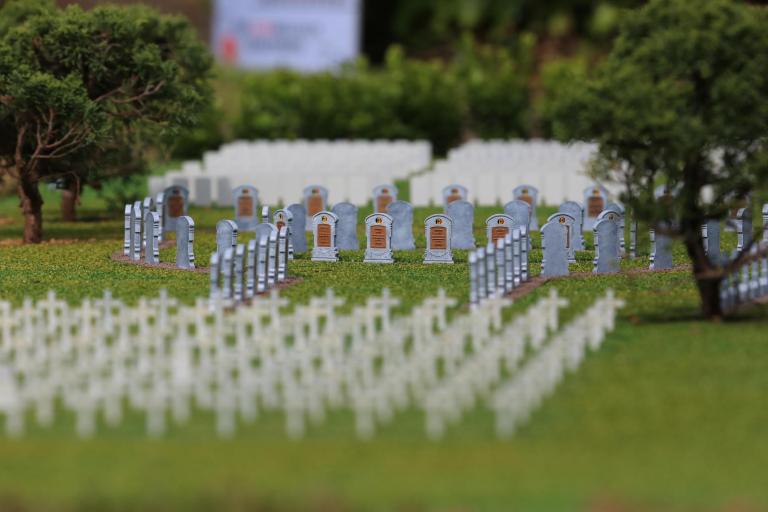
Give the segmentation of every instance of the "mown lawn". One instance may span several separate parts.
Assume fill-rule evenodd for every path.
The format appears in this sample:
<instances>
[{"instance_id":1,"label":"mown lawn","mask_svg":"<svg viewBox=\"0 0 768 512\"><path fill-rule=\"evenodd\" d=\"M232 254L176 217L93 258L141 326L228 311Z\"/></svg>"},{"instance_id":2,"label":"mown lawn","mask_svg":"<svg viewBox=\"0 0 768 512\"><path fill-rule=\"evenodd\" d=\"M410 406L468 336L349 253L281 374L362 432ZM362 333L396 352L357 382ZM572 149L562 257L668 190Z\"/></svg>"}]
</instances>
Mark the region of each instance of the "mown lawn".
<instances>
[{"instance_id":1,"label":"mown lawn","mask_svg":"<svg viewBox=\"0 0 768 512\"><path fill-rule=\"evenodd\" d=\"M734 319L717 324L698 319L696 291L686 271L648 273L636 271L647 266L647 236L638 260L624 263L626 272L616 276L576 277L552 281L516 303L514 309L522 309L553 286L572 301L563 318L571 318L609 286L628 301L613 334L599 352L590 355L577 373L570 375L510 442L495 439L492 415L481 405L439 444L425 440L422 416L414 411L403 414L371 442L354 441L351 414L338 412L299 443L285 438L280 415L267 415L252 426L243 425L233 441L216 441L211 418L199 413L188 426L174 429L164 441L146 440L142 418L136 415L117 429L102 428L97 440L79 441L74 437L71 418L64 418L50 430L35 429L20 442L0 438L0 510L602 510L768 510L768 407L768 309L755 306ZM50 287L72 302L100 295L105 287L129 301L165 288L186 302L207 292L207 274L148 269L112 262L108 256L122 247L122 218L105 215L103 203L86 196L83 214L90 221L73 224L58 223L54 203L47 207L46 237L63 241L35 247L0 244L0 297L18 303L26 296L41 297ZM340 264L317 264L299 258L290 271L303 279L284 292L299 302L332 286L352 304L387 286L404 301L401 312L442 287L465 304L467 297L467 265L423 266L420 251L397 254L398 263L390 266L362 265L362 252L346 254ZM229 211L192 209L197 226L197 261L205 263L214 245L212 226ZM12 199L0 201L0 239L18 238L20 229ZM592 252L584 252L574 270L590 271ZM495 208L482 208L477 211L477 227ZM675 261L684 266L686 257L678 246ZM418 209L416 225L433 210ZM541 252L533 251L533 270L536 274ZM466 262L466 253L456 251L456 263ZM163 260L172 261L172 251L163 251ZM541 209L540 222L554 209ZM475 236L485 239L479 226Z\"/></svg>"}]
</instances>

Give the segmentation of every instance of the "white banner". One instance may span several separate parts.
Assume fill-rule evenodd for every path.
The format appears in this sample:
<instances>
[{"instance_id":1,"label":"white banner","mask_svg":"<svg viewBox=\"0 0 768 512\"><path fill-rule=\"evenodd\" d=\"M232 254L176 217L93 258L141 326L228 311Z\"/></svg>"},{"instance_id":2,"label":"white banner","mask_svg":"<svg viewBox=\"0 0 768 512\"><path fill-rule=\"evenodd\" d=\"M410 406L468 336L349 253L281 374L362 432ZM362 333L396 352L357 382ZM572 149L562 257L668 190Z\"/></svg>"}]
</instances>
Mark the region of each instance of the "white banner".
<instances>
[{"instance_id":1,"label":"white banner","mask_svg":"<svg viewBox=\"0 0 768 512\"><path fill-rule=\"evenodd\" d=\"M267 68L284 67L307 71L315 71L332 68L357 56L359 52L360 38L360 14L361 0L215 0L213 27L213 49L220 60L244 68Z\"/></svg>"}]
</instances>

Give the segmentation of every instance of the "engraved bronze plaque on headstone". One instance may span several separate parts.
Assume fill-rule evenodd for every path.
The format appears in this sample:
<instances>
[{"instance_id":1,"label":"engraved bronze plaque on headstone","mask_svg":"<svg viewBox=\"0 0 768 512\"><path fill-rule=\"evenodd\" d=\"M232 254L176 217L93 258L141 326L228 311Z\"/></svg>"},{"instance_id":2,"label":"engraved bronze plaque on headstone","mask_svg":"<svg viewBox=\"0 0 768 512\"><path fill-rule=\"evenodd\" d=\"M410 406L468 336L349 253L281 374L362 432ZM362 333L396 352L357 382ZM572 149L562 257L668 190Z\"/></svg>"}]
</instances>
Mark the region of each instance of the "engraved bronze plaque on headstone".
<instances>
[{"instance_id":1,"label":"engraved bronze plaque on headstone","mask_svg":"<svg viewBox=\"0 0 768 512\"><path fill-rule=\"evenodd\" d=\"M323 202L322 196L318 194L314 194L309 197L307 201L308 211L309 216L313 216L322 211L324 207Z\"/></svg>"},{"instance_id":2,"label":"engraved bronze plaque on headstone","mask_svg":"<svg viewBox=\"0 0 768 512\"><path fill-rule=\"evenodd\" d=\"M248 190L244 190L242 195L238 198L238 217L254 217L254 198L248 194Z\"/></svg>"},{"instance_id":3,"label":"engraved bronze plaque on headstone","mask_svg":"<svg viewBox=\"0 0 768 512\"><path fill-rule=\"evenodd\" d=\"M283 227L285 226L285 222L281 221L278 221L276 224L278 231Z\"/></svg>"},{"instance_id":4,"label":"engraved bronze plaque on headstone","mask_svg":"<svg viewBox=\"0 0 768 512\"><path fill-rule=\"evenodd\" d=\"M430 249L437 250L443 250L447 249L447 228L438 226L433 226L430 230Z\"/></svg>"},{"instance_id":5,"label":"engraved bronze plaque on headstone","mask_svg":"<svg viewBox=\"0 0 768 512\"><path fill-rule=\"evenodd\" d=\"M387 212L387 206L393 201L393 197L388 194L382 194L377 197L377 212Z\"/></svg>"},{"instance_id":6,"label":"engraved bronze plaque on headstone","mask_svg":"<svg viewBox=\"0 0 768 512\"><path fill-rule=\"evenodd\" d=\"M497 240L506 237L509 231L508 227L497 226L491 229L491 241L495 244Z\"/></svg>"},{"instance_id":7,"label":"engraved bronze plaque on headstone","mask_svg":"<svg viewBox=\"0 0 768 512\"><path fill-rule=\"evenodd\" d=\"M175 218L180 217L184 215L184 198L178 191L174 191L173 195L168 199L168 211L169 217Z\"/></svg>"},{"instance_id":8,"label":"engraved bronze plaque on headstone","mask_svg":"<svg viewBox=\"0 0 768 512\"><path fill-rule=\"evenodd\" d=\"M522 191L522 193L517 199L521 200L527 203L532 206L533 206L533 197L529 194L527 189Z\"/></svg>"},{"instance_id":9,"label":"engraved bronze plaque on headstone","mask_svg":"<svg viewBox=\"0 0 768 512\"><path fill-rule=\"evenodd\" d=\"M603 211L604 207L604 200L602 196L596 195L592 195L588 200L587 206L588 216L595 218Z\"/></svg>"},{"instance_id":10,"label":"engraved bronze plaque on headstone","mask_svg":"<svg viewBox=\"0 0 768 512\"><path fill-rule=\"evenodd\" d=\"M317 224L317 243L318 247L331 247L331 226L328 224Z\"/></svg>"},{"instance_id":11,"label":"engraved bronze plaque on headstone","mask_svg":"<svg viewBox=\"0 0 768 512\"><path fill-rule=\"evenodd\" d=\"M370 227L371 247L373 249L387 249L386 240L386 227L381 225L379 225Z\"/></svg>"}]
</instances>

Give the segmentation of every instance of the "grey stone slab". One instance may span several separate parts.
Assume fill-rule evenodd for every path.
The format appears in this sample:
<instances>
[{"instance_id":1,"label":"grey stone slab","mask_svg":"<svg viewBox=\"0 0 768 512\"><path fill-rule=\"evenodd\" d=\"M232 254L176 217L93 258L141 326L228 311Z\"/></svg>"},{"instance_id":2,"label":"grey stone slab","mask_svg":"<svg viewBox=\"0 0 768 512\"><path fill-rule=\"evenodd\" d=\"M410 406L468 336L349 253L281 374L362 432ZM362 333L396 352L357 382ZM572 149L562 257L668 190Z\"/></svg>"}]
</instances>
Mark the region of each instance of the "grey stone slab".
<instances>
[{"instance_id":1,"label":"grey stone slab","mask_svg":"<svg viewBox=\"0 0 768 512\"><path fill-rule=\"evenodd\" d=\"M276 228L271 232L268 240L269 248L269 252L267 262L267 287L270 288L274 287L277 281L278 251L278 238L279 234Z\"/></svg>"},{"instance_id":2,"label":"grey stone slab","mask_svg":"<svg viewBox=\"0 0 768 512\"><path fill-rule=\"evenodd\" d=\"M303 189L303 202L306 212L306 227L307 231L313 230L313 219L316 214L327 210L328 198L329 193L327 189L320 185L311 185Z\"/></svg>"},{"instance_id":3,"label":"grey stone slab","mask_svg":"<svg viewBox=\"0 0 768 512\"><path fill-rule=\"evenodd\" d=\"M137 200L133 205L131 219L132 226L131 247L131 259L134 261L140 261L142 248L142 226L143 222L141 210L141 203Z\"/></svg>"},{"instance_id":4,"label":"grey stone slab","mask_svg":"<svg viewBox=\"0 0 768 512\"><path fill-rule=\"evenodd\" d=\"M235 247L227 247L221 255L220 264L220 270L222 279L221 296L223 299L228 300L233 298L233 267Z\"/></svg>"},{"instance_id":5,"label":"grey stone slab","mask_svg":"<svg viewBox=\"0 0 768 512\"><path fill-rule=\"evenodd\" d=\"M524 185L517 186L513 191L513 199L525 202L531 207L530 212L530 219L528 227L531 230L538 231L539 227L536 213L537 209L539 190L531 185Z\"/></svg>"},{"instance_id":6,"label":"grey stone slab","mask_svg":"<svg viewBox=\"0 0 768 512\"><path fill-rule=\"evenodd\" d=\"M531 205L524 201L520 200L513 200L504 205L504 211L505 214L512 218L512 228L529 227L531 220Z\"/></svg>"},{"instance_id":7,"label":"grey stone slab","mask_svg":"<svg viewBox=\"0 0 768 512\"><path fill-rule=\"evenodd\" d=\"M650 230L650 237L651 244L650 269L653 270L660 270L671 269L673 266L672 251L672 239L666 235L658 233L654 230ZM664 229L666 226L662 226Z\"/></svg>"},{"instance_id":8,"label":"grey stone slab","mask_svg":"<svg viewBox=\"0 0 768 512\"><path fill-rule=\"evenodd\" d=\"M513 275L514 287L518 287L521 283L522 265L521 259L522 255L521 237L520 228L515 228L512 233L513 267Z\"/></svg>"},{"instance_id":9,"label":"grey stone slab","mask_svg":"<svg viewBox=\"0 0 768 512\"><path fill-rule=\"evenodd\" d=\"M271 222L270 209L268 205L263 205L261 208L261 222L264 223L269 223Z\"/></svg>"},{"instance_id":10,"label":"grey stone slab","mask_svg":"<svg viewBox=\"0 0 768 512\"><path fill-rule=\"evenodd\" d=\"M480 247L475 252L477 260L477 267L478 271L477 275L478 281L478 300L482 301L488 297L486 270L486 257L485 248Z\"/></svg>"},{"instance_id":11,"label":"grey stone slab","mask_svg":"<svg viewBox=\"0 0 768 512\"><path fill-rule=\"evenodd\" d=\"M495 297L499 295L496 287L497 283L496 274L496 260L495 243L489 242L486 246L485 253L486 275L486 288L488 297Z\"/></svg>"},{"instance_id":12,"label":"grey stone slab","mask_svg":"<svg viewBox=\"0 0 768 512\"><path fill-rule=\"evenodd\" d=\"M235 221L240 231L247 231L254 230L259 221L258 217L259 205L259 196L256 187L249 185L240 185L232 191L232 203L234 207Z\"/></svg>"},{"instance_id":13,"label":"grey stone slab","mask_svg":"<svg viewBox=\"0 0 768 512\"><path fill-rule=\"evenodd\" d=\"M741 252L751 245L753 226L751 209L747 208L741 208L737 211L736 218L737 240L737 252Z\"/></svg>"},{"instance_id":14,"label":"grey stone slab","mask_svg":"<svg viewBox=\"0 0 768 512\"><path fill-rule=\"evenodd\" d=\"M256 226L255 233L255 239L259 240L262 236L266 236L268 240L273 232L277 232L278 230L276 225L268 222L261 222Z\"/></svg>"},{"instance_id":15,"label":"grey stone slab","mask_svg":"<svg viewBox=\"0 0 768 512\"><path fill-rule=\"evenodd\" d=\"M607 206L605 210L599 215L597 221L606 220L616 223L617 233L616 241L617 245L617 249L620 256L624 253L623 236L623 228L624 226L623 217L619 210L614 207Z\"/></svg>"},{"instance_id":16,"label":"grey stone slab","mask_svg":"<svg viewBox=\"0 0 768 512\"><path fill-rule=\"evenodd\" d=\"M338 219L336 227L336 244L339 250L359 250L360 247L357 234L358 212L358 208L354 205L348 202L342 202L334 205L332 212Z\"/></svg>"},{"instance_id":17,"label":"grey stone slab","mask_svg":"<svg viewBox=\"0 0 768 512\"><path fill-rule=\"evenodd\" d=\"M254 297L256 289L256 270L258 247L258 241L255 239L250 239L247 245L246 262L245 291L245 298L249 299Z\"/></svg>"},{"instance_id":18,"label":"grey stone slab","mask_svg":"<svg viewBox=\"0 0 768 512\"><path fill-rule=\"evenodd\" d=\"M563 212L559 212L550 216L547 220L547 222L556 222L566 227L565 236L565 241L568 258L569 263L576 263L575 254L574 234L576 221L575 218L568 214Z\"/></svg>"},{"instance_id":19,"label":"grey stone slab","mask_svg":"<svg viewBox=\"0 0 768 512\"><path fill-rule=\"evenodd\" d=\"M478 304L478 267L477 256L473 250L468 256L469 265L470 285L470 304L474 305Z\"/></svg>"},{"instance_id":20,"label":"grey stone slab","mask_svg":"<svg viewBox=\"0 0 768 512\"><path fill-rule=\"evenodd\" d=\"M233 206L232 185L230 179L227 177L218 177L217 180L217 193L216 202L217 206L222 207L229 207Z\"/></svg>"},{"instance_id":21,"label":"grey stone slab","mask_svg":"<svg viewBox=\"0 0 768 512\"><path fill-rule=\"evenodd\" d=\"M223 253L228 248L232 248L234 249L237 244L238 230L236 223L231 220L221 220L216 225L216 236L217 252L220 256L220 262L223 262Z\"/></svg>"},{"instance_id":22,"label":"grey stone slab","mask_svg":"<svg viewBox=\"0 0 768 512\"><path fill-rule=\"evenodd\" d=\"M557 222L548 222L541 228L543 257L541 275L547 277L568 275L569 271L568 264L568 255L566 245L566 226Z\"/></svg>"},{"instance_id":23,"label":"grey stone slab","mask_svg":"<svg viewBox=\"0 0 768 512\"><path fill-rule=\"evenodd\" d=\"M453 221L448 215L440 214L433 214L425 219L425 228L426 248L423 263L430 264L453 264L452 245L453 238L452 234L453 226ZM449 206L454 206L455 202Z\"/></svg>"},{"instance_id":24,"label":"grey stone slab","mask_svg":"<svg viewBox=\"0 0 768 512\"><path fill-rule=\"evenodd\" d=\"M505 291L508 293L512 291L515 287L514 276L514 250L513 233L510 233L505 240Z\"/></svg>"},{"instance_id":25,"label":"grey stone slab","mask_svg":"<svg viewBox=\"0 0 768 512\"><path fill-rule=\"evenodd\" d=\"M403 250L415 250L415 243L413 233L413 208L410 203L403 201L394 201L387 206L387 213L393 218L392 237L392 248L394 251Z\"/></svg>"},{"instance_id":26,"label":"grey stone slab","mask_svg":"<svg viewBox=\"0 0 768 512\"><path fill-rule=\"evenodd\" d=\"M209 296L212 301L220 297L221 291L219 286L220 272L219 273L220 263L218 252L213 252L211 255L209 265L209 281L210 287Z\"/></svg>"},{"instance_id":27,"label":"grey stone slab","mask_svg":"<svg viewBox=\"0 0 768 512\"><path fill-rule=\"evenodd\" d=\"M629 252L630 258L637 258L637 240L638 224L636 219L633 216L630 222L630 247Z\"/></svg>"},{"instance_id":28,"label":"grey stone slab","mask_svg":"<svg viewBox=\"0 0 768 512\"><path fill-rule=\"evenodd\" d=\"M165 231L164 224L164 204L165 192L163 191L156 194L154 202L155 202L155 211L159 214L160 218L160 240L162 243L164 236Z\"/></svg>"},{"instance_id":29,"label":"grey stone slab","mask_svg":"<svg viewBox=\"0 0 768 512\"><path fill-rule=\"evenodd\" d=\"M763 224L762 237L762 241L768 243L768 202L762 206L761 212L762 216Z\"/></svg>"},{"instance_id":30,"label":"grey stone slab","mask_svg":"<svg viewBox=\"0 0 768 512\"><path fill-rule=\"evenodd\" d=\"M337 246L336 238L338 218L333 212L321 211L314 216L312 220L312 224L314 244L312 251L312 261L322 261L337 262L339 250Z\"/></svg>"},{"instance_id":31,"label":"grey stone slab","mask_svg":"<svg viewBox=\"0 0 768 512\"><path fill-rule=\"evenodd\" d=\"M294 254L303 254L307 252L308 246L306 236L306 223L307 216L305 207L301 204L295 203L288 206L286 209L291 212L293 216L291 237Z\"/></svg>"},{"instance_id":32,"label":"grey stone slab","mask_svg":"<svg viewBox=\"0 0 768 512\"><path fill-rule=\"evenodd\" d=\"M574 250L581 251L585 250L583 233L584 210L581 204L575 201L565 201L560 206L558 211L571 216L575 221L573 225L572 236L572 241Z\"/></svg>"},{"instance_id":33,"label":"grey stone slab","mask_svg":"<svg viewBox=\"0 0 768 512\"><path fill-rule=\"evenodd\" d=\"M269 251L269 234L265 234L258 237L258 251L256 257L256 293L264 293L267 289L267 282Z\"/></svg>"},{"instance_id":34,"label":"grey stone slab","mask_svg":"<svg viewBox=\"0 0 768 512\"><path fill-rule=\"evenodd\" d=\"M147 211L144 221L144 228L146 245L145 246L145 257L144 259L145 263L155 265L160 263L159 244L159 231L160 227L159 216L156 212L151 211Z\"/></svg>"},{"instance_id":35,"label":"grey stone slab","mask_svg":"<svg viewBox=\"0 0 768 512\"><path fill-rule=\"evenodd\" d=\"M132 236L132 221L131 223L133 207L130 203L125 204L124 211L124 239L123 252L124 256L131 256Z\"/></svg>"},{"instance_id":36,"label":"grey stone slab","mask_svg":"<svg viewBox=\"0 0 768 512\"><path fill-rule=\"evenodd\" d=\"M705 252L711 262L718 265L722 262L721 243L721 223L719 219L709 219L702 225L702 234Z\"/></svg>"},{"instance_id":37,"label":"grey stone slab","mask_svg":"<svg viewBox=\"0 0 768 512\"><path fill-rule=\"evenodd\" d=\"M620 267L620 253L618 237L618 223L607 218L603 218L596 223L593 229L595 242L595 253L593 269L594 273L614 273L619 271Z\"/></svg>"},{"instance_id":38,"label":"grey stone slab","mask_svg":"<svg viewBox=\"0 0 768 512\"><path fill-rule=\"evenodd\" d=\"M244 244L237 244L234 252L233 271L233 297L236 302L241 302L244 297L244 285L245 257L245 248Z\"/></svg>"},{"instance_id":39,"label":"grey stone slab","mask_svg":"<svg viewBox=\"0 0 768 512\"><path fill-rule=\"evenodd\" d=\"M394 263L392 252L391 245L392 228L393 220L391 216L385 213L375 213L366 217L365 222L366 229L367 245L364 258L364 263Z\"/></svg>"},{"instance_id":40,"label":"grey stone slab","mask_svg":"<svg viewBox=\"0 0 768 512\"><path fill-rule=\"evenodd\" d=\"M195 201L194 201L197 206L206 207L210 206L213 201L211 177L198 177L194 179Z\"/></svg>"},{"instance_id":41,"label":"grey stone slab","mask_svg":"<svg viewBox=\"0 0 768 512\"><path fill-rule=\"evenodd\" d=\"M162 228L164 232L176 232L176 220L180 217L188 215L188 209L189 191L184 187L175 185L167 188L164 193L162 204L163 204L163 211Z\"/></svg>"},{"instance_id":42,"label":"grey stone slab","mask_svg":"<svg viewBox=\"0 0 768 512\"><path fill-rule=\"evenodd\" d=\"M387 206L398 199L398 190L394 185L388 184L380 185L374 188L372 192L372 197L373 213L387 213Z\"/></svg>"},{"instance_id":43,"label":"grey stone slab","mask_svg":"<svg viewBox=\"0 0 768 512\"><path fill-rule=\"evenodd\" d=\"M294 260L293 231L293 215L291 211L287 209L277 209L273 215L273 222L279 231L284 227L286 227L287 258L287 260ZM301 235L306 236L304 231L302 228Z\"/></svg>"},{"instance_id":44,"label":"grey stone slab","mask_svg":"<svg viewBox=\"0 0 768 512\"><path fill-rule=\"evenodd\" d=\"M461 185L457 184L452 184L447 186L443 190L443 202L444 210L447 214L447 209L449 204L458 201L468 201L468 192L467 188Z\"/></svg>"},{"instance_id":45,"label":"grey stone slab","mask_svg":"<svg viewBox=\"0 0 768 512\"><path fill-rule=\"evenodd\" d=\"M177 219L176 240L176 266L180 268L195 269L194 239L195 235L195 225L193 219L188 216L184 216Z\"/></svg>"},{"instance_id":46,"label":"grey stone slab","mask_svg":"<svg viewBox=\"0 0 768 512\"><path fill-rule=\"evenodd\" d=\"M475 240L473 231L474 213L474 207L470 202L463 200L457 200L449 204L446 210L448 216L451 220L451 248L460 249L471 249L475 248Z\"/></svg>"},{"instance_id":47,"label":"grey stone slab","mask_svg":"<svg viewBox=\"0 0 768 512\"><path fill-rule=\"evenodd\" d=\"M502 296L507 293L506 284L506 248L505 243L506 237L496 241L495 253L496 255L495 267L496 279L496 291L498 295Z\"/></svg>"},{"instance_id":48,"label":"grey stone slab","mask_svg":"<svg viewBox=\"0 0 768 512\"><path fill-rule=\"evenodd\" d=\"M289 244L288 227L285 225L279 228L278 237L278 253L277 276L277 282L280 283L285 282L287 278L288 260L288 248Z\"/></svg>"},{"instance_id":49,"label":"grey stone slab","mask_svg":"<svg viewBox=\"0 0 768 512\"><path fill-rule=\"evenodd\" d=\"M520 227L521 259L521 281L524 282L528 281L529 275L528 270L528 266L531 243L530 242L529 235L527 227Z\"/></svg>"}]
</instances>

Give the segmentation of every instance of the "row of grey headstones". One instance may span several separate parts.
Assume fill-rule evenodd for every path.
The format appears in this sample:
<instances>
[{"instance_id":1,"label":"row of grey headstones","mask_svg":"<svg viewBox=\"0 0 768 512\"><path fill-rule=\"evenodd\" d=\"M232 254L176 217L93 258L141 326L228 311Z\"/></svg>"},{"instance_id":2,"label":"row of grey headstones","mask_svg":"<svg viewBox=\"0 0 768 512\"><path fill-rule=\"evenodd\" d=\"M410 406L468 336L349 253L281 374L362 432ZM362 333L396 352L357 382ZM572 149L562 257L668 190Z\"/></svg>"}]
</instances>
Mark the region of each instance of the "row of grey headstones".
<instances>
[{"instance_id":1,"label":"row of grey headstones","mask_svg":"<svg viewBox=\"0 0 768 512\"><path fill-rule=\"evenodd\" d=\"M160 245L165 233L173 231L176 236L176 266L180 268L191 269L195 268L194 241L195 225L193 219L186 215L175 216L169 222L169 217L163 214L164 194L160 193L155 200L149 197L131 204L126 204L124 210L124 239L123 254L134 261L143 261L147 264L156 265L160 263Z\"/></svg>"},{"instance_id":2,"label":"row of grey headstones","mask_svg":"<svg viewBox=\"0 0 768 512\"><path fill-rule=\"evenodd\" d=\"M749 247L749 254L738 267L724 277L720 286L721 305L725 312L732 311L739 305L768 297L768 203L762 206L763 232L762 239L751 244L752 225L748 213L740 209L737 213L736 218L742 221L736 225L738 239L737 248L730 257L735 258L747 247ZM709 245L710 232L714 224L708 224L703 227L706 242L705 247ZM709 247L708 252L709 258L713 257L714 247Z\"/></svg>"},{"instance_id":3,"label":"row of grey headstones","mask_svg":"<svg viewBox=\"0 0 768 512\"><path fill-rule=\"evenodd\" d=\"M529 243L527 227L507 228L504 233L499 231L493 232L494 228L489 225L487 234L489 241L486 247L478 249L469 253L470 297L470 304L475 305L487 299L504 296L528 280L528 265Z\"/></svg>"},{"instance_id":4,"label":"row of grey headstones","mask_svg":"<svg viewBox=\"0 0 768 512\"><path fill-rule=\"evenodd\" d=\"M210 296L212 300L221 299L235 303L251 299L257 294L263 293L287 280L290 255L290 243L289 228L287 224L278 228L275 224L263 222L253 238L245 245L237 242L239 231L235 222L231 220L222 220L217 223L216 230L217 249L210 257Z\"/></svg>"}]
</instances>

